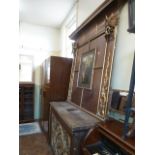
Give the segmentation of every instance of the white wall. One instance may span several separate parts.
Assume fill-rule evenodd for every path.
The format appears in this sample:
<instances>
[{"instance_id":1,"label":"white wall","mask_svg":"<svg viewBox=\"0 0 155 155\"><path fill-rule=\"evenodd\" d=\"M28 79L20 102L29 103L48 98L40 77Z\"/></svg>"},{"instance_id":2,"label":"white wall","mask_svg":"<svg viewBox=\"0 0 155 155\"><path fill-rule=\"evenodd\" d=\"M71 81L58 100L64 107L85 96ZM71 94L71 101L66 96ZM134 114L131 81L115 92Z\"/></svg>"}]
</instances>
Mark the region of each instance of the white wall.
<instances>
[{"instance_id":1,"label":"white wall","mask_svg":"<svg viewBox=\"0 0 155 155\"><path fill-rule=\"evenodd\" d=\"M43 49L42 50L50 52L51 51L60 51L60 46L59 41L60 37L60 33L59 29L48 27L42 26L26 23L21 22L20 25L20 46L24 45L22 46L25 48L29 48L37 50Z\"/></svg>"},{"instance_id":2,"label":"white wall","mask_svg":"<svg viewBox=\"0 0 155 155\"><path fill-rule=\"evenodd\" d=\"M60 30L54 28L36 25L31 24L27 23L20 23L19 40L20 45L19 48L19 54L32 55L34 58L34 73L35 93L35 111L34 115L35 119L38 119L40 116L40 95L41 77L41 70L40 66L43 61L48 57L51 55L55 55L59 56L60 54Z\"/></svg>"},{"instance_id":3,"label":"white wall","mask_svg":"<svg viewBox=\"0 0 155 155\"><path fill-rule=\"evenodd\" d=\"M94 12L92 11L95 11L97 7L101 5L105 0L79 0L78 7L78 15L77 24L78 26L88 17Z\"/></svg>"},{"instance_id":4,"label":"white wall","mask_svg":"<svg viewBox=\"0 0 155 155\"><path fill-rule=\"evenodd\" d=\"M132 67L134 54L135 46L135 35L131 33L127 32L128 26L128 4L126 4L122 9L121 11L119 24L118 27L116 46L114 59L113 68L112 74L111 87L115 89L120 89L127 90L129 89L129 85L131 74Z\"/></svg>"}]
</instances>

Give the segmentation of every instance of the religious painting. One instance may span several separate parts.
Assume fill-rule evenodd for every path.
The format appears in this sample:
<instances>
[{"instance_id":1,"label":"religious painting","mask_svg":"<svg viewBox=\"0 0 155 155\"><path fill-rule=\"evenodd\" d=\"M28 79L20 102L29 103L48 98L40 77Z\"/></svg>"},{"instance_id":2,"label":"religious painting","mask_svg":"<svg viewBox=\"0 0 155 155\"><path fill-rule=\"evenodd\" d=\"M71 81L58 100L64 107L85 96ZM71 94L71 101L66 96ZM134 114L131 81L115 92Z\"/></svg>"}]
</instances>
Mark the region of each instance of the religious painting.
<instances>
[{"instance_id":1,"label":"religious painting","mask_svg":"<svg viewBox=\"0 0 155 155\"><path fill-rule=\"evenodd\" d=\"M83 54L82 54L81 58L80 67L78 81L78 87L84 88L91 89L92 85L93 74L93 70L95 58L95 50L96 49L92 50Z\"/></svg>"}]
</instances>

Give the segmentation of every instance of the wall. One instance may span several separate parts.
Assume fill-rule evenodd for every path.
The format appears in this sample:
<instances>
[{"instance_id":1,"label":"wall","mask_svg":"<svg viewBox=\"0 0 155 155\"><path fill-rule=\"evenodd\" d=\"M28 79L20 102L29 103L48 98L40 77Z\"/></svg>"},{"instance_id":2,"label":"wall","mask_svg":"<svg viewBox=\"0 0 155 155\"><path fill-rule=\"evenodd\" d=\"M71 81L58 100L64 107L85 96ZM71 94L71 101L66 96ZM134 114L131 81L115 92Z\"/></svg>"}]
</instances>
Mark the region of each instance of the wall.
<instances>
[{"instance_id":1,"label":"wall","mask_svg":"<svg viewBox=\"0 0 155 155\"><path fill-rule=\"evenodd\" d=\"M22 54L33 55L34 59L34 73L35 93L35 109L34 118L37 119L40 117L40 96L41 78L41 70L40 66L44 59L51 55L60 55L60 41L59 43L60 37L60 33L59 29L52 28L43 26L35 25L27 23L20 23L19 41L20 45L19 50L19 54Z\"/></svg>"},{"instance_id":2,"label":"wall","mask_svg":"<svg viewBox=\"0 0 155 155\"><path fill-rule=\"evenodd\" d=\"M95 11L97 7L101 5L105 0L90 0L92 1L88 0L79 0L78 5L78 13L77 24L78 26L88 17L94 12L92 11Z\"/></svg>"},{"instance_id":3,"label":"wall","mask_svg":"<svg viewBox=\"0 0 155 155\"><path fill-rule=\"evenodd\" d=\"M126 3L124 7L122 9L120 14L120 18L117 33L117 37L115 53L113 67L111 83L111 87L115 89L119 89L128 90L129 88L129 86L131 74L133 60L135 47L135 35L131 33L127 32L128 26L128 4Z\"/></svg>"},{"instance_id":4,"label":"wall","mask_svg":"<svg viewBox=\"0 0 155 155\"><path fill-rule=\"evenodd\" d=\"M20 24L20 47L22 44L24 48L29 48L37 50L41 50L42 49L49 52L50 51L58 51L60 50L60 46L59 41L60 33L59 29L48 27L36 25L22 22Z\"/></svg>"}]
</instances>

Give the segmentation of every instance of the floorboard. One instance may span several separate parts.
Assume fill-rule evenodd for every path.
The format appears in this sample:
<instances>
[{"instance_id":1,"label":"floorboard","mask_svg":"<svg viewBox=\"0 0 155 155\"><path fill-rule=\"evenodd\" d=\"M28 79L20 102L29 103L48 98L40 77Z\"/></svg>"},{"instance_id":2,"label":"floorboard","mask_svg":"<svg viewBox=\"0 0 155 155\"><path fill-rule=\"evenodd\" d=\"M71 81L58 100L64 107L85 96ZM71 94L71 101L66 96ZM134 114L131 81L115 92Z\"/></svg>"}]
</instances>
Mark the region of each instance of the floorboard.
<instances>
[{"instance_id":1,"label":"floorboard","mask_svg":"<svg viewBox=\"0 0 155 155\"><path fill-rule=\"evenodd\" d=\"M50 147L48 144L44 134L43 133L39 133L37 134L30 135L24 136L20 136L19 139L19 155L53 155Z\"/></svg>"}]
</instances>

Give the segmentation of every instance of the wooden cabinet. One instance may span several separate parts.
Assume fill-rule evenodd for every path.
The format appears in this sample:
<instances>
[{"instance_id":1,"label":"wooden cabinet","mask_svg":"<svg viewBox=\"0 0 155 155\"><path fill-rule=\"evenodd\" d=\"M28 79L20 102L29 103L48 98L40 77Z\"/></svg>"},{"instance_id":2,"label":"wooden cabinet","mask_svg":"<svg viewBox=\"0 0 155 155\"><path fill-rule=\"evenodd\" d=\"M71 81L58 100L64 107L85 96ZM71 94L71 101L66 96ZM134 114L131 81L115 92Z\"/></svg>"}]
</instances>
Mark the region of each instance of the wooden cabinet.
<instances>
[{"instance_id":1,"label":"wooden cabinet","mask_svg":"<svg viewBox=\"0 0 155 155\"><path fill-rule=\"evenodd\" d=\"M63 154L70 155L82 155L81 148L81 143L86 134L90 128L100 121L89 114L81 110L74 105L71 104L67 102L51 102L50 107L50 127L49 133L50 139L50 144L54 153L54 155L59 155Z\"/></svg>"},{"instance_id":2,"label":"wooden cabinet","mask_svg":"<svg viewBox=\"0 0 155 155\"><path fill-rule=\"evenodd\" d=\"M69 84L71 68L72 64L72 59L68 58L59 57L53 56L51 56L43 62L42 69L42 78L41 97L41 126L43 130L46 134L48 132L48 128L49 110L49 105L50 101L65 101L67 98Z\"/></svg>"},{"instance_id":3,"label":"wooden cabinet","mask_svg":"<svg viewBox=\"0 0 155 155\"><path fill-rule=\"evenodd\" d=\"M19 86L19 122L21 123L26 122L30 122L34 120L34 84L30 83L20 83Z\"/></svg>"}]
</instances>

